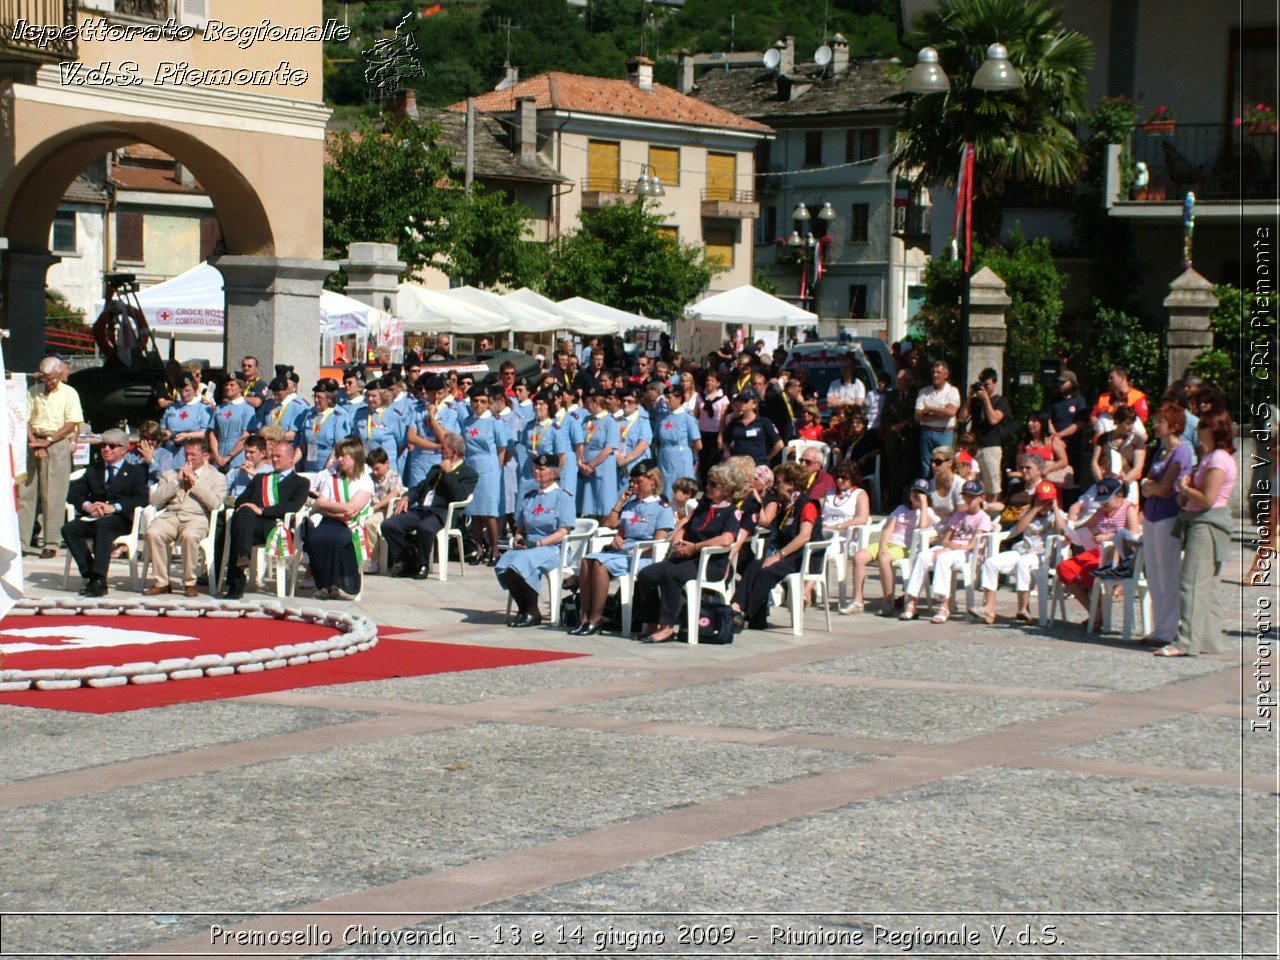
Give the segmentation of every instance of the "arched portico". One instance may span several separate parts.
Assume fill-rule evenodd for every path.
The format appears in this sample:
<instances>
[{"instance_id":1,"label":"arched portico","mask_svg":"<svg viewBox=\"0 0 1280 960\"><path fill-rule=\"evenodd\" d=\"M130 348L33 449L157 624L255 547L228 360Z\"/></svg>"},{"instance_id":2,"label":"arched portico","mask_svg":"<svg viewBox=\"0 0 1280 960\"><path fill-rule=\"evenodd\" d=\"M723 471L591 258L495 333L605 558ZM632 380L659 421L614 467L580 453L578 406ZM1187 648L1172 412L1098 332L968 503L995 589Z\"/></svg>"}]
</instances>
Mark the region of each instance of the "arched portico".
<instances>
[{"instance_id":1,"label":"arched portico","mask_svg":"<svg viewBox=\"0 0 1280 960\"><path fill-rule=\"evenodd\" d=\"M319 294L324 278L335 267L321 261L324 107L317 105L227 93L191 101L189 92L150 88L132 91L127 102L103 92L69 91L39 83L0 85L0 96L8 95L8 123L0 126L0 235L6 236L3 318L12 333L5 354L14 370L32 370L44 352L44 294L46 270L58 260L47 250L50 226L65 189L78 174L107 152L140 141L165 150L191 171L214 202L227 252L213 264L224 273L227 299L225 349L228 360L252 352L269 369L272 362L292 362L304 379L317 373L319 358L302 344L315 344Z\"/></svg>"}]
</instances>

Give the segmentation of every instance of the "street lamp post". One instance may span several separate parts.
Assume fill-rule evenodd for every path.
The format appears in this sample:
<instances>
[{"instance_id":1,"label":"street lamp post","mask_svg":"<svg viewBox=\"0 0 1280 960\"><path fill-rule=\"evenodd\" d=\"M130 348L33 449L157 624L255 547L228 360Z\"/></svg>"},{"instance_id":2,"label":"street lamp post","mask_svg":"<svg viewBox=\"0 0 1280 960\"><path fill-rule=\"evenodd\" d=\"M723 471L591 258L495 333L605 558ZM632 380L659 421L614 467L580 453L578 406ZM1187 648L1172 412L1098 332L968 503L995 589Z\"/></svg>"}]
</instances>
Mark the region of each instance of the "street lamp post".
<instances>
[{"instance_id":1,"label":"street lamp post","mask_svg":"<svg viewBox=\"0 0 1280 960\"><path fill-rule=\"evenodd\" d=\"M796 226L786 244L794 249L800 249L801 279L800 299L802 307L812 311L816 302L816 287L820 278L818 258L820 254L818 250L819 238L812 231L810 226L812 219L808 208L802 200L797 205L792 214L793 221ZM820 197L818 202L821 206L816 217L828 224L836 219L836 214L830 203ZM810 278L811 264L814 272Z\"/></svg>"},{"instance_id":2,"label":"street lamp post","mask_svg":"<svg viewBox=\"0 0 1280 960\"><path fill-rule=\"evenodd\" d=\"M972 206L976 126L974 109L975 91L998 92L1020 89L1023 84L1022 77L1009 61L1007 49L1001 43L994 43L986 48L986 59L980 63L972 50L966 54L965 69L969 79L964 88L963 114L964 120L964 147L961 166L961 180L957 194L957 204L963 208L957 213L964 218L967 236L972 234ZM951 82L941 67L937 51L930 46L920 49L916 64L912 68L903 87L907 93L923 96L952 92ZM968 359L969 355L971 280L971 243L966 239L962 262L959 359L960 383L969 383Z\"/></svg>"}]
</instances>

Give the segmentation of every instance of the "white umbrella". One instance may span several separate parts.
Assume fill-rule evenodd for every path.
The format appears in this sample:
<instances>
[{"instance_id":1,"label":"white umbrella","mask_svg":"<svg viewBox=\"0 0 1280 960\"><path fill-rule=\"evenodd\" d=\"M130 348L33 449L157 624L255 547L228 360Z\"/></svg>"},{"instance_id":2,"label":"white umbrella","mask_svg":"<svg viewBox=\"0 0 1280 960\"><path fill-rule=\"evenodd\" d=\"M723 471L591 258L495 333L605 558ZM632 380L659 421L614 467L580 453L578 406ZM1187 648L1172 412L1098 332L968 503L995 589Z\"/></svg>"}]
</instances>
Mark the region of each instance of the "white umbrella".
<instances>
[{"instance_id":1,"label":"white umbrella","mask_svg":"<svg viewBox=\"0 0 1280 960\"><path fill-rule=\"evenodd\" d=\"M512 325L509 317L468 303L461 299L430 290L417 284L405 282L397 287L396 314L403 319L405 332L417 335L444 332L459 334L474 334L509 332Z\"/></svg>"},{"instance_id":2,"label":"white umbrella","mask_svg":"<svg viewBox=\"0 0 1280 960\"><path fill-rule=\"evenodd\" d=\"M594 336L619 334L619 325L615 321L578 312L528 288L524 287L505 295L504 299L513 300L555 314L561 318L561 328L580 334Z\"/></svg>"},{"instance_id":3,"label":"white umbrella","mask_svg":"<svg viewBox=\"0 0 1280 960\"><path fill-rule=\"evenodd\" d=\"M581 297L573 297L559 302L559 305L579 314L616 323L620 334L624 334L633 329L666 329L666 322L625 311Z\"/></svg>"}]
</instances>

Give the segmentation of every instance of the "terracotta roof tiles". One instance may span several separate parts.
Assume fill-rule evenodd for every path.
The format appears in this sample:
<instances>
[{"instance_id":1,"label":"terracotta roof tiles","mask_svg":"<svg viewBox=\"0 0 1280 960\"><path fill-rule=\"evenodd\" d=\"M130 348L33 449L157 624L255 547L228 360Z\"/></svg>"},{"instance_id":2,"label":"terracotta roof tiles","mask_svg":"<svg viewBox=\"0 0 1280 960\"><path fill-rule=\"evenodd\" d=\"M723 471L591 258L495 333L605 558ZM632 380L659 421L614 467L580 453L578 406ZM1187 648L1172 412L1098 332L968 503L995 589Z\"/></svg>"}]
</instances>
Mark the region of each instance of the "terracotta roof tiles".
<instances>
[{"instance_id":1,"label":"terracotta roof tiles","mask_svg":"<svg viewBox=\"0 0 1280 960\"><path fill-rule=\"evenodd\" d=\"M478 111L495 113L515 111L517 99L533 97L539 109L554 109L685 125L718 127L770 134L770 127L657 83L648 91L642 91L627 79L610 79L550 71L520 82L504 90L491 92L475 98ZM452 112L465 111L465 101L448 107Z\"/></svg>"}]
</instances>

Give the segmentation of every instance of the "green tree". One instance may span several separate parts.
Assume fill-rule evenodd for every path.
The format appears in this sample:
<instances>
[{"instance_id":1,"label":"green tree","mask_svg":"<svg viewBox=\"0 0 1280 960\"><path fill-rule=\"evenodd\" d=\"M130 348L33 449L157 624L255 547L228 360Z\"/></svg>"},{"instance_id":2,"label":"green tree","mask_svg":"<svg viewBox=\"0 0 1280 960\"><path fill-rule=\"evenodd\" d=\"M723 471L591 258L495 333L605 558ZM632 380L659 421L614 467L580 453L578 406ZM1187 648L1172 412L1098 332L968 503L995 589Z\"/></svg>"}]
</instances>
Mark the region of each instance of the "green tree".
<instances>
[{"instance_id":1,"label":"green tree","mask_svg":"<svg viewBox=\"0 0 1280 960\"><path fill-rule=\"evenodd\" d=\"M1001 387L1019 418L1043 408L1044 398L1038 379L1030 385L1018 385L1016 374L1039 371L1044 360L1056 356L1063 345L1058 330L1067 279L1056 269L1047 238L1030 241L1015 235L1007 247L975 248L973 266L974 273L986 265L1002 278L1012 302L1007 312L1007 336ZM914 323L926 340L926 351L935 357L947 360L955 368L958 358L961 264L936 257L925 270L926 297Z\"/></svg>"},{"instance_id":2,"label":"green tree","mask_svg":"<svg viewBox=\"0 0 1280 960\"><path fill-rule=\"evenodd\" d=\"M1164 390L1164 347L1162 334L1151 322L1117 309L1109 308L1094 300L1088 312L1091 318L1084 343L1071 345L1070 352L1079 367L1076 371L1082 380L1082 391L1091 396L1101 392L1113 367L1120 366L1128 369L1130 382L1149 397L1154 404Z\"/></svg>"},{"instance_id":3,"label":"green tree","mask_svg":"<svg viewBox=\"0 0 1280 960\"><path fill-rule=\"evenodd\" d=\"M1092 42L1084 34L1062 27L1060 9L1050 0L943 0L937 8L919 12L906 41L915 47L933 46L952 85L948 93L919 96L905 93L895 96L906 108L898 124L893 153L894 166L906 172L915 172L924 183L954 186L970 121L975 145L974 224L978 239L990 245L998 239L1005 194L1011 181L1045 189L1063 188L1075 182L1082 168L1082 150L1074 129L1085 114L1086 77L1093 62ZM972 91L972 111L966 109L972 57L981 63L988 45L998 40L1008 49L1010 61L1024 78L1021 90L995 93Z\"/></svg>"},{"instance_id":4,"label":"green tree","mask_svg":"<svg viewBox=\"0 0 1280 960\"><path fill-rule=\"evenodd\" d=\"M350 243L362 241L395 243L408 275L431 262L453 278L484 285L503 283L519 286L528 282L536 268L536 254L523 238L526 214L499 194L489 194L476 184L469 196L462 187L462 171L453 164L451 151L436 142L440 128L434 124L421 125L407 121L385 130L365 119L356 132L339 132L331 139L325 170L324 248L327 259L345 258Z\"/></svg>"},{"instance_id":5,"label":"green tree","mask_svg":"<svg viewBox=\"0 0 1280 960\"><path fill-rule=\"evenodd\" d=\"M671 321L709 284L712 277L724 269L720 265L706 262L699 247L680 243L661 231L664 218L651 211L643 199L630 203L614 203L581 214L582 228L558 239L551 248L547 272L538 289L555 300L580 295L621 309Z\"/></svg>"}]
</instances>

